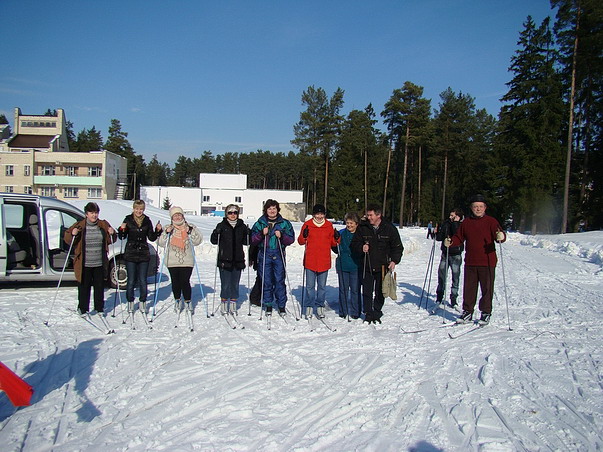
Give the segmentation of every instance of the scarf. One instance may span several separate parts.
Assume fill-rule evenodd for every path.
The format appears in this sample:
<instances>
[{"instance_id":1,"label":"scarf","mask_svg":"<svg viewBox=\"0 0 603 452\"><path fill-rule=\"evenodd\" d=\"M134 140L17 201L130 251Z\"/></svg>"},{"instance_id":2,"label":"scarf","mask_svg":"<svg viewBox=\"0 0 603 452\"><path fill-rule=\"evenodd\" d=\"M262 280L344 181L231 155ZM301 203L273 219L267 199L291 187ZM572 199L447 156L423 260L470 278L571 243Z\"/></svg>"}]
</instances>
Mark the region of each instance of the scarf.
<instances>
[{"instance_id":1,"label":"scarf","mask_svg":"<svg viewBox=\"0 0 603 452\"><path fill-rule=\"evenodd\" d=\"M314 224L318 227L322 227L325 223L325 222L324 218L323 221L319 223L319 221L318 223L314 217L312 220Z\"/></svg>"},{"instance_id":2,"label":"scarf","mask_svg":"<svg viewBox=\"0 0 603 452\"><path fill-rule=\"evenodd\" d=\"M184 250L186 245L186 242L188 238L188 226L183 219L179 224L174 222L173 223L174 228L170 242L173 245Z\"/></svg>"},{"instance_id":3,"label":"scarf","mask_svg":"<svg viewBox=\"0 0 603 452\"><path fill-rule=\"evenodd\" d=\"M236 225L238 221L238 219L236 220L231 220L227 219L228 223L234 228Z\"/></svg>"},{"instance_id":4,"label":"scarf","mask_svg":"<svg viewBox=\"0 0 603 452\"><path fill-rule=\"evenodd\" d=\"M133 213L133 218L138 227L138 228L142 227L143 222L145 218L145 216L144 214L139 217L141 218L136 217L135 213L134 215Z\"/></svg>"}]
</instances>

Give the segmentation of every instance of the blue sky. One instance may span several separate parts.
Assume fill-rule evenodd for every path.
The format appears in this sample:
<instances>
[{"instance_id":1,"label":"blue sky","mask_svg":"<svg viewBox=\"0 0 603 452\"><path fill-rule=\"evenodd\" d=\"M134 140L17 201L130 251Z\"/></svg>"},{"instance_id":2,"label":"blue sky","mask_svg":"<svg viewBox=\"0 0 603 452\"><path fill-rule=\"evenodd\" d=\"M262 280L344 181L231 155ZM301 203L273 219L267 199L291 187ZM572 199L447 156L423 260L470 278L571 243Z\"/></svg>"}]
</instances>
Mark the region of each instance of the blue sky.
<instances>
[{"instance_id":1,"label":"blue sky","mask_svg":"<svg viewBox=\"0 0 603 452\"><path fill-rule=\"evenodd\" d=\"M476 106L497 115L510 75L507 70L525 20L530 14L538 24L548 15L555 17L548 0L509 0L269 1L229 1L79 0L48 2L25 0L1 0L0 9L3 18L0 33L3 67L0 73L0 110L12 124L14 107L20 107L24 114L42 114L49 108L63 108L76 133L94 125L106 139L110 119L119 119L133 147L149 161L155 153L160 160L172 164L179 155L194 157L209 149L212 153L295 150L290 143L301 110L301 94L309 86L322 87L330 95L340 86L345 92L343 113L372 104L378 115L393 91L407 80L424 87L425 95L436 109L440 101L439 94L448 87L475 97Z\"/></svg>"}]
</instances>

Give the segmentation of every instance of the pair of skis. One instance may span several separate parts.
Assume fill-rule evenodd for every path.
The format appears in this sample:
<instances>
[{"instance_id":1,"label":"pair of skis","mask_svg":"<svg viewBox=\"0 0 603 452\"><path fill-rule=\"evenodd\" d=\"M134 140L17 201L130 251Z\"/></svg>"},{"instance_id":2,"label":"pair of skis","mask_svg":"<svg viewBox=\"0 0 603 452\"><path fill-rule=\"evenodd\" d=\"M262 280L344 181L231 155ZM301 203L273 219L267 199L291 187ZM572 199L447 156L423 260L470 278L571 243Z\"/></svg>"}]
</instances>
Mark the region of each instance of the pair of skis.
<instances>
[{"instance_id":1,"label":"pair of skis","mask_svg":"<svg viewBox=\"0 0 603 452\"><path fill-rule=\"evenodd\" d=\"M186 303L178 299L175 303L175 308L177 315L176 322L174 328L178 328L179 323L182 311L184 311L187 325L187 329L191 332L195 331L194 330L193 317L193 309L192 302Z\"/></svg>"},{"instance_id":2,"label":"pair of skis","mask_svg":"<svg viewBox=\"0 0 603 452\"><path fill-rule=\"evenodd\" d=\"M99 331L105 334L114 334L115 330L111 328L106 319L104 313L99 313L96 317L100 318L101 325L94 321L89 311L84 314L76 314L81 318L87 323L94 328Z\"/></svg>"}]
</instances>

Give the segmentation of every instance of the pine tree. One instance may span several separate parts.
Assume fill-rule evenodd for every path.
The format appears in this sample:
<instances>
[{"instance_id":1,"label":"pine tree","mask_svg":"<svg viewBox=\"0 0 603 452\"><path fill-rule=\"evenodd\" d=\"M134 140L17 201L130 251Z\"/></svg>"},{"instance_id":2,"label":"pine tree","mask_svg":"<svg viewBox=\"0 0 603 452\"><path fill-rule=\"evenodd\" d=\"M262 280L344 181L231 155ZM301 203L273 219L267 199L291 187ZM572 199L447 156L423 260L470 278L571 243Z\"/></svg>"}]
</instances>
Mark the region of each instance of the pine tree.
<instances>
[{"instance_id":1,"label":"pine tree","mask_svg":"<svg viewBox=\"0 0 603 452\"><path fill-rule=\"evenodd\" d=\"M499 152L501 152L501 160L508 169L506 191L503 195L514 204L512 213L521 230L529 227L533 232L540 230L550 233L555 227L550 223L559 216L555 212L556 200L560 199L556 188L562 185L562 122L564 107L561 94L561 86L559 77L555 70L556 56L548 17L538 28L529 16L518 41L520 47L511 60L510 72L514 74L513 78L508 84L509 90L501 100L506 103L501 110L500 119Z\"/></svg>"}]
</instances>

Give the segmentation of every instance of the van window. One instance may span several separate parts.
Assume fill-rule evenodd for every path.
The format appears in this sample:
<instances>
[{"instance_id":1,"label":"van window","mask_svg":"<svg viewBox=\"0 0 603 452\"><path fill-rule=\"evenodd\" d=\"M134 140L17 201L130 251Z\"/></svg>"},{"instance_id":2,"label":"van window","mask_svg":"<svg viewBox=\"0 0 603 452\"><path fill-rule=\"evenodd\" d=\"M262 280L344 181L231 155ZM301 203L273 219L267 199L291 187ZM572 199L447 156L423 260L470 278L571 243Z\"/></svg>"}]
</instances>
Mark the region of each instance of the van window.
<instances>
[{"instance_id":1,"label":"van window","mask_svg":"<svg viewBox=\"0 0 603 452\"><path fill-rule=\"evenodd\" d=\"M64 247L63 236L64 231L83 218L78 218L67 212L53 209L47 209L45 212L46 226L48 241L48 247L50 250L55 249L61 249Z\"/></svg>"},{"instance_id":2,"label":"van window","mask_svg":"<svg viewBox=\"0 0 603 452\"><path fill-rule=\"evenodd\" d=\"M22 205L12 204L4 204L5 223L5 227L8 228L22 229L24 226L24 208Z\"/></svg>"}]
</instances>

